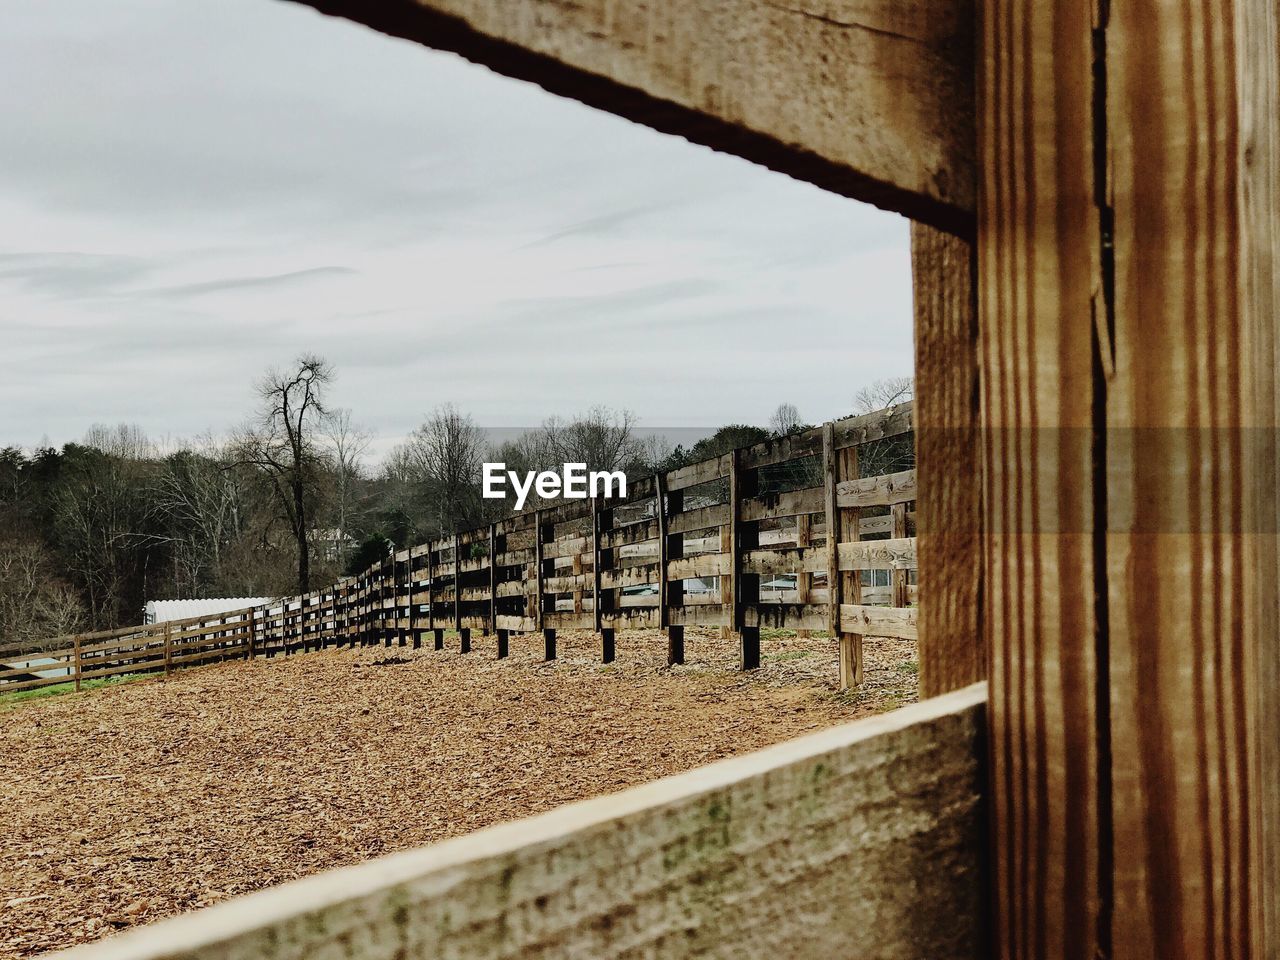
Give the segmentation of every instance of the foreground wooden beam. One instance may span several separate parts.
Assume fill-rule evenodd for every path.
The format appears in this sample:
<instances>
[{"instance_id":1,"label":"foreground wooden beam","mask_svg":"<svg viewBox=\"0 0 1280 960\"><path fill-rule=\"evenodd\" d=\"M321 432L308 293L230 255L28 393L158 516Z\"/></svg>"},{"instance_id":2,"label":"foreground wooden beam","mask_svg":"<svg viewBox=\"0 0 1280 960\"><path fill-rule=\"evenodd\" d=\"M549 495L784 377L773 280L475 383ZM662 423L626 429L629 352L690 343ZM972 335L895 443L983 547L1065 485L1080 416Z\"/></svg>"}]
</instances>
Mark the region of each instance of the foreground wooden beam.
<instances>
[{"instance_id":1,"label":"foreground wooden beam","mask_svg":"<svg viewBox=\"0 0 1280 960\"><path fill-rule=\"evenodd\" d=\"M553 0L302 0L317 9L480 62L503 74L538 83L550 91L757 162L844 195L875 204L952 231L970 231L975 204L973 109L974 19L972 0L849 0L836 4L813 0L629 0L564 3Z\"/></svg>"},{"instance_id":2,"label":"foreground wooden beam","mask_svg":"<svg viewBox=\"0 0 1280 960\"><path fill-rule=\"evenodd\" d=\"M1089 3L1079 0L986 0L982 13L979 138L985 162L978 239L986 544L984 624L991 646L993 878L1001 958L1276 958L1277 746L1277 617L1276 310L1277 42L1275 1Z\"/></svg>"},{"instance_id":3,"label":"foreground wooden beam","mask_svg":"<svg viewBox=\"0 0 1280 960\"><path fill-rule=\"evenodd\" d=\"M506 958L635 956L757 958L847 956L923 960L985 957L983 768L985 687L976 686L886 715L863 720L604 798L573 804L537 817L285 885L62 954L68 960L303 960L310 957L357 956L364 960L424 957Z\"/></svg>"}]
</instances>

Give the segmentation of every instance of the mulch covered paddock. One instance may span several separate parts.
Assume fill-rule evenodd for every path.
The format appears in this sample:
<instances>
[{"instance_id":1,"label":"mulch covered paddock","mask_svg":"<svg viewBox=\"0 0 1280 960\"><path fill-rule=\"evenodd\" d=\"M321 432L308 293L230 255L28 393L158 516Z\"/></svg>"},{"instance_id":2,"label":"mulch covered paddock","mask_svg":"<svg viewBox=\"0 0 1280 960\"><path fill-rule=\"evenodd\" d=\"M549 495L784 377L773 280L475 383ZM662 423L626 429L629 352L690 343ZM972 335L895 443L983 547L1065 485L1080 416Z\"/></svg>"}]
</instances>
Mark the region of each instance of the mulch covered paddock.
<instances>
[{"instance_id":1,"label":"mulch covered paddock","mask_svg":"<svg viewBox=\"0 0 1280 960\"><path fill-rule=\"evenodd\" d=\"M665 668L665 638L655 631L620 634L618 663L602 667L594 633L561 633L559 662L541 663L541 636L513 638L510 660L494 660L493 637L476 637L471 655L381 647L242 662L0 708L0 812L0 958L29 957L299 877L539 812L569 801L617 790L908 702L915 698L914 643L872 639L866 642L867 685L854 694L835 694L835 648L831 640L765 636L763 669L750 675L736 670L736 641L690 629L687 667Z\"/></svg>"}]
</instances>

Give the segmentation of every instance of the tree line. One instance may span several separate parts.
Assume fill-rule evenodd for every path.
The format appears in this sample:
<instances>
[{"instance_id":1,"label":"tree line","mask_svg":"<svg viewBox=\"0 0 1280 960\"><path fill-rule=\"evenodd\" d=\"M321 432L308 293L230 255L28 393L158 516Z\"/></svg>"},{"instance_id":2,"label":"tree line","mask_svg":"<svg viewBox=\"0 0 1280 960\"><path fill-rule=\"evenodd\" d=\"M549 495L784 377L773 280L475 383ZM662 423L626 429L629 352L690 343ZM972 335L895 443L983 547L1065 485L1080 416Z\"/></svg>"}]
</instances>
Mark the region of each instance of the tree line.
<instances>
[{"instance_id":1,"label":"tree line","mask_svg":"<svg viewBox=\"0 0 1280 960\"><path fill-rule=\"evenodd\" d=\"M244 423L223 437L208 435L183 443L154 441L135 425L93 426L79 442L27 451L13 446L0 450L0 645L23 644L80 630L107 629L139 622L146 600L222 596L282 596L300 593L363 569L392 550L503 518L514 504L481 497L482 463L499 460L518 472L557 469L567 461L635 476L668 470L806 427L793 405L780 404L768 428L732 423L686 449L640 434L632 412L596 406L568 419L553 418L513 439L495 444L470 416L448 403L438 407L374 468L367 461L374 434L356 424L350 410L329 407L328 394L335 372L323 358L307 355L284 371L270 371L256 383L256 407ZM878 410L885 396L907 399L910 387L883 381L874 393L859 393L854 407Z\"/></svg>"}]
</instances>

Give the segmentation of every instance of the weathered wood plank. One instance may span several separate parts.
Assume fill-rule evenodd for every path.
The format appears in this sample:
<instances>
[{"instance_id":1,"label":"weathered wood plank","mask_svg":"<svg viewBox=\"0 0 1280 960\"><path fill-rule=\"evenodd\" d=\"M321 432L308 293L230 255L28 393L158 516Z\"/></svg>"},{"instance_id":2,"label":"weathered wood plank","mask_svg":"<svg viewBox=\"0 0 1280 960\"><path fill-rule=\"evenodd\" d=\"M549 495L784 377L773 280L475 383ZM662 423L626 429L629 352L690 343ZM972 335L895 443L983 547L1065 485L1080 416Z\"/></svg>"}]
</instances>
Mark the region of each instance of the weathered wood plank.
<instances>
[{"instance_id":1,"label":"weathered wood plank","mask_svg":"<svg viewBox=\"0 0 1280 960\"><path fill-rule=\"evenodd\" d=\"M291 960L358 953L363 960L421 956L469 958L654 957L774 958L794 956L802 943L809 955L875 957L890 960L975 960L986 953L981 890L986 849L982 789L985 724L981 686L836 728L607 797L572 804L539 816L277 887L67 952L66 960Z\"/></svg>"},{"instance_id":2,"label":"weathered wood plank","mask_svg":"<svg viewBox=\"0 0 1280 960\"><path fill-rule=\"evenodd\" d=\"M837 504L843 508L885 506L917 500L917 472L913 469L892 474L845 480L837 485Z\"/></svg>"},{"instance_id":3,"label":"weathered wood plank","mask_svg":"<svg viewBox=\"0 0 1280 960\"><path fill-rule=\"evenodd\" d=\"M533 0L361 0L306 0L312 7L481 62L496 70L656 128L745 157L826 188L954 231L968 224L975 205L973 121L973 7L962 0L850 0L839 7L746 0L658 0L645 4L564 4Z\"/></svg>"},{"instance_id":4,"label":"weathered wood plank","mask_svg":"<svg viewBox=\"0 0 1280 960\"><path fill-rule=\"evenodd\" d=\"M985 549L982 623L991 653L993 907L998 917L995 953L1005 959L1111 956L1108 941L1099 938L1102 906L1110 910L1108 853L1101 853L1107 797L1099 776L1099 676L1095 549L1096 470L1091 443L1095 414L1096 312L1103 312L1100 237L1094 178L1093 105L1093 5L1062 0L984 0L979 58L979 148L985 157L977 239Z\"/></svg>"},{"instance_id":5,"label":"weathered wood plank","mask_svg":"<svg viewBox=\"0 0 1280 960\"><path fill-rule=\"evenodd\" d=\"M779 573L822 572L827 571L827 551L825 547L809 547L766 550L755 550L744 552L742 560L744 570L757 575L767 575Z\"/></svg>"},{"instance_id":6,"label":"weathered wood plank","mask_svg":"<svg viewBox=\"0 0 1280 960\"><path fill-rule=\"evenodd\" d=\"M703 530L713 527L721 526L728 523L730 519L730 512L728 504L718 504L689 510L678 513L669 519L669 530L671 534Z\"/></svg>"},{"instance_id":7,"label":"weathered wood plank","mask_svg":"<svg viewBox=\"0 0 1280 960\"><path fill-rule=\"evenodd\" d=\"M671 580L679 580L724 575L732 569L731 558L726 554L705 554L696 556L670 560L667 565L668 575Z\"/></svg>"},{"instance_id":8,"label":"weathered wood plank","mask_svg":"<svg viewBox=\"0 0 1280 960\"><path fill-rule=\"evenodd\" d=\"M883 636L916 639L918 635L918 609L910 607L903 608L870 606L858 604L843 604L839 607L841 631L868 636Z\"/></svg>"},{"instance_id":9,"label":"weathered wood plank","mask_svg":"<svg viewBox=\"0 0 1280 960\"><path fill-rule=\"evenodd\" d=\"M1276 909L1280 890L1264 884L1260 835L1277 828L1262 815L1280 786L1263 776L1258 749L1280 736L1280 725L1258 714L1259 665L1278 654L1272 620L1246 596L1271 604L1280 587L1275 570L1252 562L1250 540L1259 532L1275 537L1275 469L1250 473L1250 443L1275 444L1275 208L1271 206L1269 237L1255 235L1241 219L1246 194L1259 188L1275 199L1277 10L1274 0L1213 4L1114 4L1107 32L1109 186L1114 212L1113 362L1106 393L1108 651L1111 695L1112 824L1115 846L1113 952L1119 959L1142 956L1223 958L1280 956L1280 941L1263 946L1263 911ZM1271 291L1249 284L1250 257L1267 257ZM1265 101L1245 88L1256 76L1269 77ZM1217 589L1206 598L1198 588L1211 580Z\"/></svg>"},{"instance_id":10,"label":"weathered wood plank","mask_svg":"<svg viewBox=\"0 0 1280 960\"><path fill-rule=\"evenodd\" d=\"M872 441L901 435L913 431L914 417L914 402L907 401L889 408L838 420L833 423L835 449L842 450Z\"/></svg>"},{"instance_id":11,"label":"weathered wood plank","mask_svg":"<svg viewBox=\"0 0 1280 960\"><path fill-rule=\"evenodd\" d=\"M838 544L839 570L848 571L883 569L904 570L917 568L917 537ZM967 562L976 565L980 558L976 556L966 558Z\"/></svg>"},{"instance_id":12,"label":"weathered wood plank","mask_svg":"<svg viewBox=\"0 0 1280 960\"><path fill-rule=\"evenodd\" d=\"M974 248L970 240L954 237L916 222L911 234L915 332L915 437L918 483L926 493L917 503L917 531L922 577L930 586L929 601L921 607L918 656L921 697L934 696L987 678L987 655L981 628L982 463L979 431L978 342Z\"/></svg>"},{"instance_id":13,"label":"weathered wood plank","mask_svg":"<svg viewBox=\"0 0 1280 960\"><path fill-rule=\"evenodd\" d=\"M740 506L740 517L743 522L750 522L765 519L772 519L821 512L824 508L822 487L813 487L801 490L770 494L759 497L749 497L744 499Z\"/></svg>"},{"instance_id":14,"label":"weathered wood plank","mask_svg":"<svg viewBox=\"0 0 1280 960\"><path fill-rule=\"evenodd\" d=\"M719 457L678 468L668 473L665 480L668 490L677 491L727 477L729 470L729 455L725 454Z\"/></svg>"}]
</instances>

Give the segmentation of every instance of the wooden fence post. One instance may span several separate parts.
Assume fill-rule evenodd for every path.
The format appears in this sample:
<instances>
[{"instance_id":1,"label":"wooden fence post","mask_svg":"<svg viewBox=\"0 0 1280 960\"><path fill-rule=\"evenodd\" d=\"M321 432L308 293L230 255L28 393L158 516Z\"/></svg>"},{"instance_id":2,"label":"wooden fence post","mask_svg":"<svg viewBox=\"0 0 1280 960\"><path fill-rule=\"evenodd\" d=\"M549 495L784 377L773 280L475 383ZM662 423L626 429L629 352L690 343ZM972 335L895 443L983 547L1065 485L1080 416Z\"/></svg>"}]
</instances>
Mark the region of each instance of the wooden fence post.
<instances>
[{"instance_id":1,"label":"wooden fence post","mask_svg":"<svg viewBox=\"0 0 1280 960\"><path fill-rule=\"evenodd\" d=\"M1221 3L1046 3L1041 0L985 0L980 5L978 136L985 149L978 221L985 569L982 628L990 644L992 880L999 957L1270 958L1280 956L1280 808L1276 524L1278 150L1277 11L1274 0Z\"/></svg>"},{"instance_id":2,"label":"wooden fence post","mask_svg":"<svg viewBox=\"0 0 1280 960\"><path fill-rule=\"evenodd\" d=\"M413 649L420 649L422 645L421 632L418 627L418 605L415 598L416 590L416 581L414 547L410 546L408 550L407 571L408 606L407 615L409 633Z\"/></svg>"},{"instance_id":3,"label":"wooden fence post","mask_svg":"<svg viewBox=\"0 0 1280 960\"><path fill-rule=\"evenodd\" d=\"M166 623L163 630L163 639L164 675L167 679L171 671L171 658L172 654L171 647L171 627Z\"/></svg>"},{"instance_id":4,"label":"wooden fence post","mask_svg":"<svg viewBox=\"0 0 1280 960\"><path fill-rule=\"evenodd\" d=\"M683 490L669 491L665 474L658 474L657 478L661 577L662 623L668 634L668 666L685 663L685 633L683 624L671 625L671 607L680 607L683 613L684 598L683 580L670 581L669 563L684 557L684 535L669 533L670 519L683 510Z\"/></svg>"},{"instance_id":5,"label":"wooden fence post","mask_svg":"<svg viewBox=\"0 0 1280 960\"><path fill-rule=\"evenodd\" d=\"M854 687L862 683L862 636L843 631L842 608L846 603L859 604L861 597L861 574L857 571L840 572L839 547L842 542L855 542L860 539L860 510L842 510L838 502L838 487L843 479L855 479L857 475L857 452L855 446L843 451L836 449L833 422L823 425L823 461L824 495L827 535L828 625L830 633L839 645L839 683L842 690Z\"/></svg>"},{"instance_id":6,"label":"wooden fence post","mask_svg":"<svg viewBox=\"0 0 1280 960\"><path fill-rule=\"evenodd\" d=\"M811 546L812 532L812 514L803 514L795 518L796 526L796 546L798 550L806 550ZM797 591L797 603L803 606L811 604L812 600L812 586L813 576L811 572L799 571L796 579ZM799 629L795 632L798 638L808 638L812 637L812 631L808 629Z\"/></svg>"},{"instance_id":7,"label":"wooden fence post","mask_svg":"<svg viewBox=\"0 0 1280 960\"><path fill-rule=\"evenodd\" d=\"M396 566L393 548L392 553L381 561L378 574L378 599L377 620L384 647L391 647L393 630L389 624L388 612L395 613L396 587ZM390 609L387 604L389 596L392 604Z\"/></svg>"},{"instance_id":8,"label":"wooden fence post","mask_svg":"<svg viewBox=\"0 0 1280 960\"><path fill-rule=\"evenodd\" d=\"M593 596L595 629L601 637L603 663L613 663L616 657L616 635L614 627L605 625L603 614L608 604L608 598L612 595L602 587L603 572L612 568L613 551L604 547L603 540L608 537L613 525L613 511L604 507L597 499L593 504Z\"/></svg>"},{"instance_id":9,"label":"wooden fence post","mask_svg":"<svg viewBox=\"0 0 1280 960\"><path fill-rule=\"evenodd\" d=\"M439 651L444 650L444 630L436 626L438 595L439 562L437 558L439 547L439 541L431 539L428 543L428 597L429 619L433 636L433 649Z\"/></svg>"},{"instance_id":10,"label":"wooden fence post","mask_svg":"<svg viewBox=\"0 0 1280 960\"><path fill-rule=\"evenodd\" d=\"M454 626L459 636L460 646L460 653L465 654L471 652L471 641L469 629L464 630L462 623L462 611L461 556L461 533L455 533L453 539L453 549L454 561L453 565L454 607Z\"/></svg>"},{"instance_id":11,"label":"wooden fence post","mask_svg":"<svg viewBox=\"0 0 1280 960\"><path fill-rule=\"evenodd\" d=\"M759 576L743 573L742 553L758 544L758 528L756 523L743 521L743 501L755 494L758 483L758 471L740 468L741 450L734 450L730 460L731 565L734 598L733 623L740 637L740 665L743 670L759 668L760 662L760 629L757 623L747 625L747 611L749 607L754 618L758 618L759 588Z\"/></svg>"},{"instance_id":12,"label":"wooden fence post","mask_svg":"<svg viewBox=\"0 0 1280 960\"><path fill-rule=\"evenodd\" d=\"M497 562L499 543L496 523L491 523L489 529L489 626L496 639L497 657L502 660L509 655L509 638L508 631L498 629L497 619L499 615L498 600L498 566ZM505 549L505 534L502 545Z\"/></svg>"},{"instance_id":13,"label":"wooden fence post","mask_svg":"<svg viewBox=\"0 0 1280 960\"><path fill-rule=\"evenodd\" d=\"M909 606L907 569L900 567L894 567L890 573L890 582L891 606L900 608ZM902 539L908 537L907 505L904 501L891 505L891 537L895 539Z\"/></svg>"},{"instance_id":14,"label":"wooden fence post","mask_svg":"<svg viewBox=\"0 0 1280 960\"><path fill-rule=\"evenodd\" d=\"M80 693L81 687L81 680L83 671L82 654L82 639L81 635L77 634L74 639L74 677L75 691Z\"/></svg>"},{"instance_id":15,"label":"wooden fence post","mask_svg":"<svg viewBox=\"0 0 1280 960\"><path fill-rule=\"evenodd\" d=\"M987 655L981 624L982 540L982 447L979 429L978 337L974 248L971 241L913 222L911 236L916 372L914 402L915 441L918 485L923 494L915 506L919 569L929 573L920 590L918 655L920 696L930 698L987 678Z\"/></svg>"},{"instance_id":16,"label":"wooden fence post","mask_svg":"<svg viewBox=\"0 0 1280 960\"><path fill-rule=\"evenodd\" d=\"M557 658L556 629L545 627L546 599L546 569L545 546L547 535L554 532L554 526L549 524L550 531L544 529L542 518L543 511L538 509L535 513L535 551L537 572L536 595L537 623L543 634L544 640L544 657L548 662Z\"/></svg>"},{"instance_id":17,"label":"wooden fence post","mask_svg":"<svg viewBox=\"0 0 1280 960\"><path fill-rule=\"evenodd\" d=\"M735 576L723 573L719 578L720 594L720 602L727 621L720 629L720 639L729 639L736 631L735 597L734 590ZM720 542L720 553L729 557L731 565L734 552L733 524L731 520L719 527Z\"/></svg>"}]
</instances>

